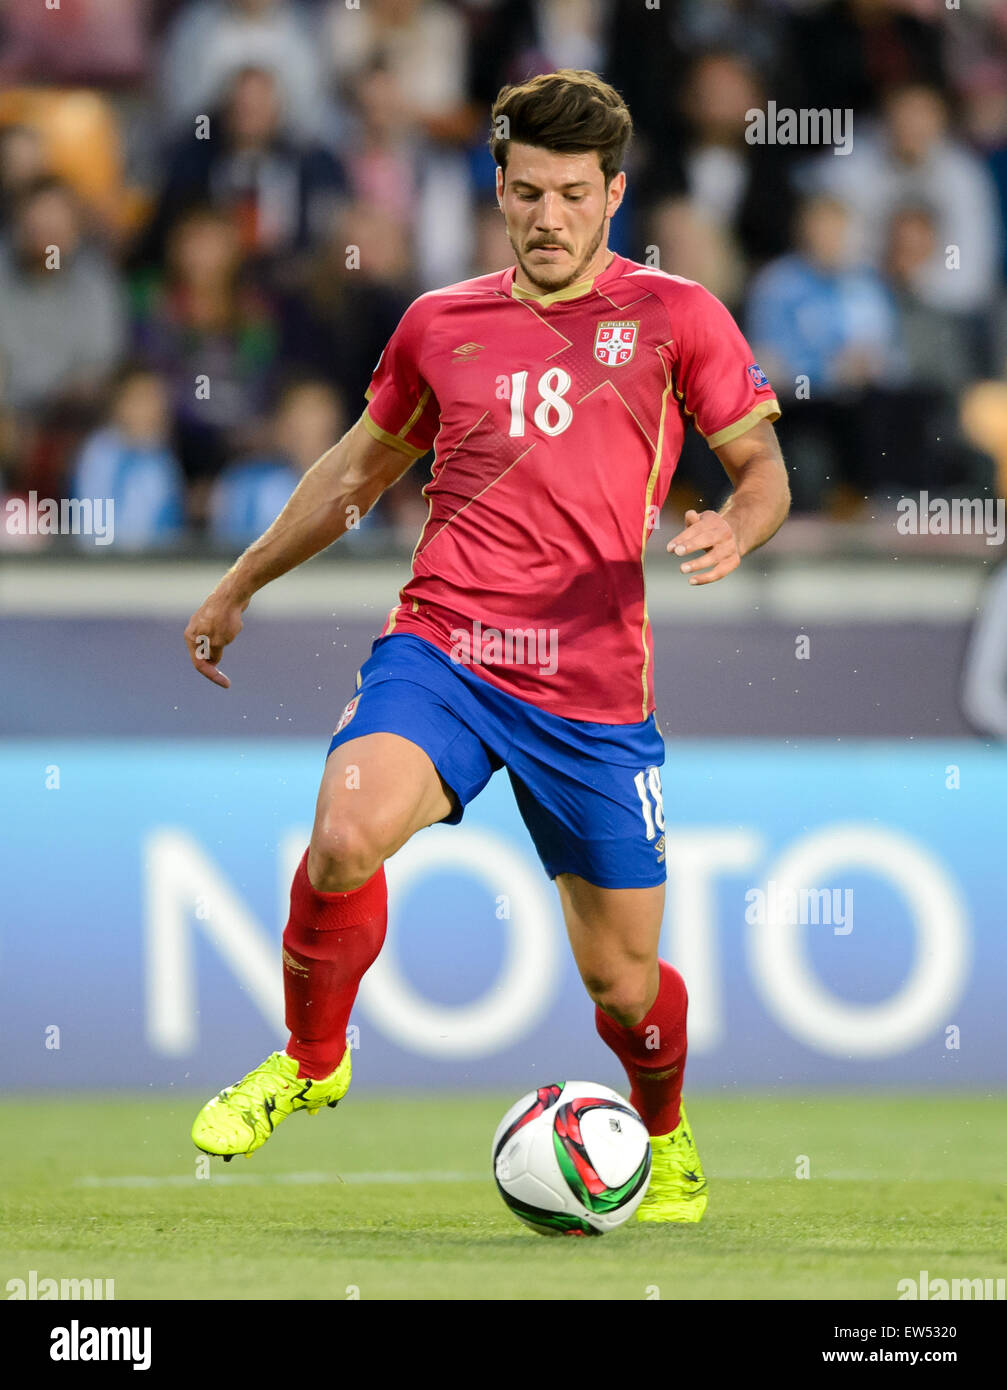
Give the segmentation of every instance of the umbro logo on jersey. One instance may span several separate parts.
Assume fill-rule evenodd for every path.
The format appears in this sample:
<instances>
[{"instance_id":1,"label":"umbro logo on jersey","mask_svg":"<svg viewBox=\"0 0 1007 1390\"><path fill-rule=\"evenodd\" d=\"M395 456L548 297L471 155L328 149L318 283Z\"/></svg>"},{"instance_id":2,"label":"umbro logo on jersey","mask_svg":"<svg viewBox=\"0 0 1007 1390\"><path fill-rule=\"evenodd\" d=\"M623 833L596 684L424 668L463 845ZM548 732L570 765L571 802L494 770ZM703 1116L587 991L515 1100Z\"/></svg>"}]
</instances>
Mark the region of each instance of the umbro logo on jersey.
<instances>
[{"instance_id":1,"label":"umbro logo on jersey","mask_svg":"<svg viewBox=\"0 0 1007 1390\"><path fill-rule=\"evenodd\" d=\"M603 321L598 324L594 342L594 357L608 367L624 365L634 357L640 324L639 321Z\"/></svg>"},{"instance_id":2,"label":"umbro logo on jersey","mask_svg":"<svg viewBox=\"0 0 1007 1390\"><path fill-rule=\"evenodd\" d=\"M452 355L461 360L474 359L475 355L485 350L483 345L469 341L453 349Z\"/></svg>"}]
</instances>

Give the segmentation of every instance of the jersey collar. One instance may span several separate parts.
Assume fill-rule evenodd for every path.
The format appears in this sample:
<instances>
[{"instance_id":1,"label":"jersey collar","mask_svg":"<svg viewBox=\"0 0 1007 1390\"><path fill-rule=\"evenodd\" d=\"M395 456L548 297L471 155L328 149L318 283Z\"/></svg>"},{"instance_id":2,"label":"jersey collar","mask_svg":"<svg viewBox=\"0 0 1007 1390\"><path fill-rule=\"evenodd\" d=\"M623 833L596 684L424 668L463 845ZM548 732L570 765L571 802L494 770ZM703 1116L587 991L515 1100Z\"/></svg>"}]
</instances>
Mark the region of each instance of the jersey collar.
<instances>
[{"instance_id":1,"label":"jersey collar","mask_svg":"<svg viewBox=\"0 0 1007 1390\"><path fill-rule=\"evenodd\" d=\"M555 303L579 298L590 292L595 285L618 273L617 263L621 266L622 258L614 254L610 263L594 277L575 283L553 292L542 293L522 288L515 283L516 267L512 267L508 272L511 296L516 299L534 302L539 308L545 308Z\"/></svg>"}]
</instances>

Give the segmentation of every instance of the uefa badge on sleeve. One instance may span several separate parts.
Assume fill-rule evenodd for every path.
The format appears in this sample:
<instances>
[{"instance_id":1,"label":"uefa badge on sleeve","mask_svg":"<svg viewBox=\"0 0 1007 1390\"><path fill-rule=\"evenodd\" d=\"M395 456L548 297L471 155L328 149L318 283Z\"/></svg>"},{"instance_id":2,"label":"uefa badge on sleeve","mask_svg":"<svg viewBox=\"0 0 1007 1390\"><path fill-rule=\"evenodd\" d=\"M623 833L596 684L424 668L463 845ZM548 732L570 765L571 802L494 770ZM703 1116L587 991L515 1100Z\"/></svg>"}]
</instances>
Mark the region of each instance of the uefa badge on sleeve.
<instances>
[{"instance_id":1,"label":"uefa badge on sleeve","mask_svg":"<svg viewBox=\"0 0 1007 1390\"><path fill-rule=\"evenodd\" d=\"M598 324L593 348L595 359L609 367L624 365L633 358L637 341L640 323L636 321L603 321Z\"/></svg>"},{"instance_id":2,"label":"uefa badge on sleeve","mask_svg":"<svg viewBox=\"0 0 1007 1390\"><path fill-rule=\"evenodd\" d=\"M747 371L754 385L758 389L769 385L768 378L761 368L756 362L748 366Z\"/></svg>"}]
</instances>

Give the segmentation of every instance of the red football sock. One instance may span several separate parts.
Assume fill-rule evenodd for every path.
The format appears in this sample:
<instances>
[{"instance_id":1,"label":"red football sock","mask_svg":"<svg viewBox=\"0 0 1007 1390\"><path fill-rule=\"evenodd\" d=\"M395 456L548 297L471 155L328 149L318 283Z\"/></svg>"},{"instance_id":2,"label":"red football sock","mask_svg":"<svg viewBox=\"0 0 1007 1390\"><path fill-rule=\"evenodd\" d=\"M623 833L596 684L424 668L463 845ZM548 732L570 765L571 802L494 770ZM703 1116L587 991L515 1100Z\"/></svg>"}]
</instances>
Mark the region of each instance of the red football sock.
<instances>
[{"instance_id":1,"label":"red football sock","mask_svg":"<svg viewBox=\"0 0 1007 1390\"><path fill-rule=\"evenodd\" d=\"M292 882L290 916L283 935L284 984L287 1027L292 1031L286 1052L299 1062L298 1076L321 1079L329 1075L341 1061L346 1047L346 1029L360 980L380 952L387 926L387 891L383 866L366 884L350 892L319 892L311 885L308 875L306 850Z\"/></svg>"},{"instance_id":2,"label":"red football sock","mask_svg":"<svg viewBox=\"0 0 1007 1390\"><path fill-rule=\"evenodd\" d=\"M614 1051L625 1068L630 1084L630 1100L641 1116L650 1135L666 1135L679 1124L683 1076L687 1050L686 1023L688 998L682 975L668 963L659 960L660 982L655 1003L641 1022L633 1027L623 1027L596 1006L596 1027L601 1038Z\"/></svg>"}]
</instances>

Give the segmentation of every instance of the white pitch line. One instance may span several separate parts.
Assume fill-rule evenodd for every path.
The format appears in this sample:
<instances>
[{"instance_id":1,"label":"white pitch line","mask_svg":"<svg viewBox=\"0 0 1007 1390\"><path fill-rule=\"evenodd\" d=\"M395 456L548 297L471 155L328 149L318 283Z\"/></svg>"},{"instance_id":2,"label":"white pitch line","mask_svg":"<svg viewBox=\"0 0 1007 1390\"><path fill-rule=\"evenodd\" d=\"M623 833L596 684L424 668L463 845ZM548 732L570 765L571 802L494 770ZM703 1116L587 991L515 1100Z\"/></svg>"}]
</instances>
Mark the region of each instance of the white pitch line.
<instances>
[{"instance_id":1,"label":"white pitch line","mask_svg":"<svg viewBox=\"0 0 1007 1390\"><path fill-rule=\"evenodd\" d=\"M389 1171L336 1174L329 1172L299 1172L272 1174L214 1172L211 1178L199 1179L192 1175L162 1175L84 1176L76 1178L73 1186L92 1188L138 1188L183 1187L204 1181L214 1184L243 1185L305 1185L328 1184L367 1185L373 1184L408 1185L485 1181L489 1173L443 1172L403 1172Z\"/></svg>"},{"instance_id":2,"label":"white pitch line","mask_svg":"<svg viewBox=\"0 0 1007 1390\"><path fill-rule=\"evenodd\" d=\"M370 1172L299 1171L272 1174L232 1171L221 1164L214 1164L211 1178L197 1179L194 1174L97 1176L87 1175L74 1178L73 1186L80 1188L137 1188L184 1187L196 1182L235 1185L401 1185L446 1184L492 1181L491 1168L479 1172L433 1170L429 1171L386 1170ZM848 1170L828 1170L811 1174L816 1181L899 1182L920 1180L922 1174L852 1169ZM726 1169L707 1173L711 1181L754 1182L795 1180L792 1171L773 1172ZM1002 1182L1002 1173L976 1173L969 1176L969 1181Z\"/></svg>"},{"instance_id":3,"label":"white pitch line","mask_svg":"<svg viewBox=\"0 0 1007 1390\"><path fill-rule=\"evenodd\" d=\"M160 1175L82 1176L74 1180L74 1187L95 1188L139 1188L184 1187L200 1182L222 1185L403 1185L446 1184L490 1181L492 1176L489 1168L484 1172L418 1171L392 1171L335 1173L322 1171L312 1171L266 1174L220 1171L221 1166L214 1165L211 1178L199 1179L192 1175ZM815 1175L819 1181L896 1181L913 1180L905 1175L859 1170L837 1171L831 1170ZM784 1181L795 1176L789 1172L774 1173L728 1170L707 1174L712 1181ZM991 1174L984 1179L977 1176L977 1180L1000 1180Z\"/></svg>"}]
</instances>

